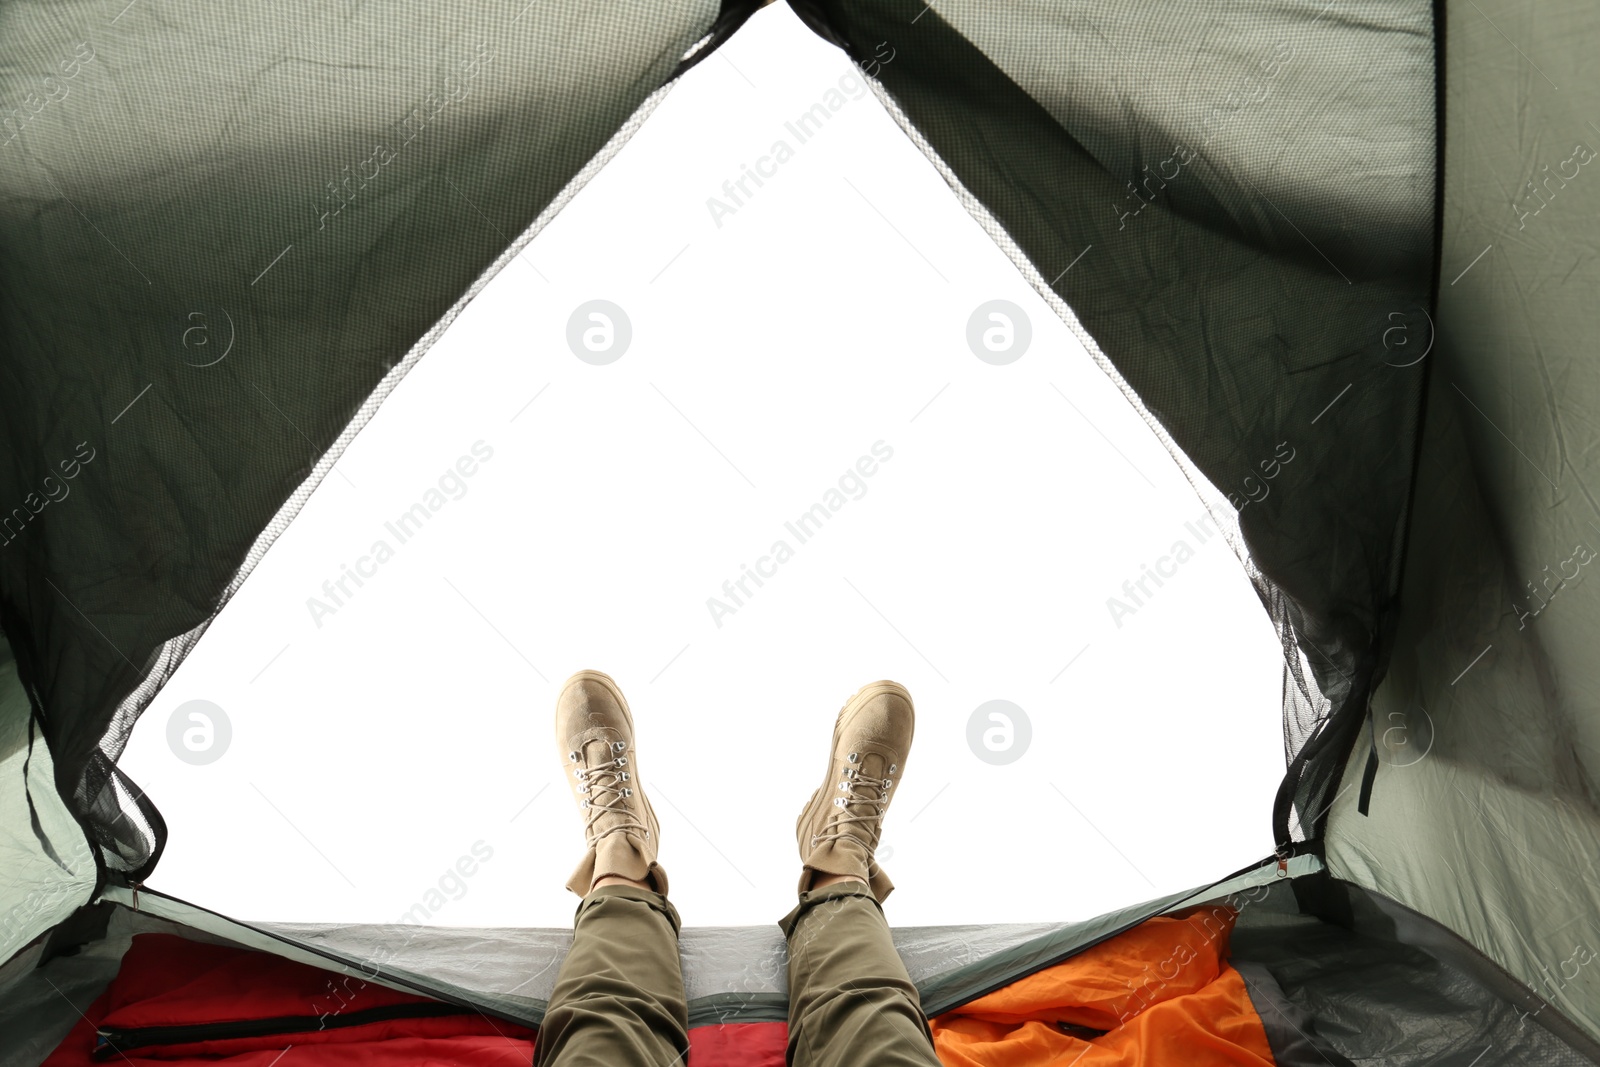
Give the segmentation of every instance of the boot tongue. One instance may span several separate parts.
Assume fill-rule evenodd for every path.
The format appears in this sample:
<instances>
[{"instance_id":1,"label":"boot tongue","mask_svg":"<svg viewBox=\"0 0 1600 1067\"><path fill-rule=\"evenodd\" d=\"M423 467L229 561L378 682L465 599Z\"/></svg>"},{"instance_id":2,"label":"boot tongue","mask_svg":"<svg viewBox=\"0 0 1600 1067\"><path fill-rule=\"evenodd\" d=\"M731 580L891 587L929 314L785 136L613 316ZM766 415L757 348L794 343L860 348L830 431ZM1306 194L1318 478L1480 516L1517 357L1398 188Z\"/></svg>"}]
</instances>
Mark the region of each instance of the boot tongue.
<instances>
[{"instance_id":1,"label":"boot tongue","mask_svg":"<svg viewBox=\"0 0 1600 1067\"><path fill-rule=\"evenodd\" d=\"M872 861L871 833L873 825L866 821L844 821L843 815L855 816L862 820L877 818L882 810L876 802L881 796L881 789L859 784L861 777L882 780L887 766L887 760L877 753L865 753L856 764L846 764L856 772L851 778L840 780L856 783L851 791L838 793L846 800L840 820L833 825L842 835L823 844L815 855L812 866L827 873L856 875L865 878Z\"/></svg>"},{"instance_id":2,"label":"boot tongue","mask_svg":"<svg viewBox=\"0 0 1600 1067\"><path fill-rule=\"evenodd\" d=\"M886 776L887 760L877 753L865 753L854 767L856 778L872 779L874 784L870 786L859 785L846 795L849 799L847 809L850 814L861 816L877 816L881 810L879 804L867 802L881 800L882 788L877 784ZM850 825L864 828L863 822Z\"/></svg>"},{"instance_id":3,"label":"boot tongue","mask_svg":"<svg viewBox=\"0 0 1600 1067\"><path fill-rule=\"evenodd\" d=\"M622 769L611 765L616 756L609 741L598 737L584 744L584 754L590 788L588 796L592 805L627 809L619 811L601 809L596 812L591 824L592 836L605 835L595 842L596 858L594 879L613 874L636 880L646 880L650 863L637 836L638 820L631 815L631 806L620 796L624 786L618 778ZM599 786L596 782L596 770L601 772Z\"/></svg>"}]
</instances>

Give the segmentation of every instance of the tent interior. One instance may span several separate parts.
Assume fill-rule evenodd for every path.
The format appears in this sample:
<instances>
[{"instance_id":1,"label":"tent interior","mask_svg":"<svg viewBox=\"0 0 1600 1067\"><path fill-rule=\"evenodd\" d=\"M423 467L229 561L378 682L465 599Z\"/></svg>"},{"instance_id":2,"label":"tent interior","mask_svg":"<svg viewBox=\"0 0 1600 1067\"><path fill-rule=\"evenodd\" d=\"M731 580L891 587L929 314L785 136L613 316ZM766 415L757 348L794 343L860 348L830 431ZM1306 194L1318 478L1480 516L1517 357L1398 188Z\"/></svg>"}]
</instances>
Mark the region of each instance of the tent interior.
<instances>
[{"instance_id":1,"label":"tent interior","mask_svg":"<svg viewBox=\"0 0 1600 1067\"><path fill-rule=\"evenodd\" d=\"M569 362L564 383L516 362L515 336L488 336L492 309L522 303L516 329L558 336L577 294L611 271L651 286L674 261L669 210L649 200L626 221L660 257L592 250L590 273L552 283L524 253L541 235L582 245L585 201L633 164L671 188L673 140L650 134L657 109L715 105L708 58L785 25L865 84L877 101L853 136L915 151L926 165L905 189L849 200L859 272L708 314L694 293L640 297L639 355L662 354L698 330L744 336L677 380L705 398L762 344L816 371L787 398L723 394L726 425L769 423L770 505L667 578L674 546L617 565L616 586L672 582L674 604L625 635L685 633L655 658L669 668L707 632L705 581L825 482L781 447L812 418L852 463L877 407L927 444L920 493L960 486L971 557L1051 513L1017 508L1027 472L982 463L982 415L943 435L918 407L955 373L888 358L829 392L844 366L820 355L835 306L877 346L950 345L891 314L939 270L879 208L970 217L951 259L1004 261L1040 348L1076 357L997 368L1031 387L1015 421L1072 423L1035 439L1083 498L1103 494L1136 527L1113 444L1067 397L1109 397L1171 485L1187 487L1250 584L1259 616L1213 613L1211 634L1137 635L1168 684L1207 692L1156 730L1101 730L1129 770L1163 766L1210 707L1253 691L1217 661L1254 640L1279 656L1281 721L1232 747L1282 755L1275 793L1244 775L1207 795L1228 828L1256 796L1264 861L1190 807L1123 815L1167 828L1150 855L1188 852L1152 880L1082 813L1095 893L1012 922L971 900L959 926L934 892L895 935L948 1063L1550 1064L1600 1062L1600 725L1592 654L1600 611L1581 584L1600 514L1587 487L1600 379L1589 351L1600 224L1586 177L1600 101L1583 53L1600 17L1582 5L1216 2L1192 9L791 0L787 7L479 4L240 10L151 1L7 10L0 77L7 140L0 150L5 507L0 523L0 1064L271 1058L279 1040L307 1050L371 1040L370 1019L471 1062L528 1058L570 932L520 924L399 923L352 911L357 899L272 913L285 848L224 817L248 793L197 773L146 792L213 640L273 656L249 620L306 607L301 574L333 572L327 557L275 572L335 516L375 523L421 493L438 448L382 429L407 409L471 408L497 392L505 459L555 448L612 404ZM731 907L740 924L685 928L694 1065L783 1062L782 935ZM473 715L472 661L494 654L539 673L515 640L461 632L463 608L489 627L518 608L486 568L483 585L398 605L374 588L350 607L415 617L408 657L453 663L431 681L441 760L548 746ZM344 698L297 722L285 688L239 719L300 776L359 775L392 759L355 676ZM1044 628L1027 648L1000 628L959 653L948 736L999 686L1044 694L1079 651L1078 634ZM797 660L893 647L906 672L941 672L859 588L851 622L778 650ZM262 998L317 1004L288 1029L209 1018L192 990L234 973L256 976ZM664 493L737 493L745 471L663 445L652 457ZM808 223L774 183L761 202L718 241L804 240ZM387 788L391 836L370 862L461 821ZM655 408L652 433L683 435L665 370L639 359L608 368ZM504 550L579 480L551 479L517 509L482 516ZM802 561L832 579L852 552L917 533L881 518ZM168 838L175 879L224 868L240 889L225 909L162 890ZM739 605L720 655L772 639L767 598ZM1031 696L1039 742L1062 751L1089 724ZM930 617L941 586L882 564L908 618ZM689 655L663 678L662 704L690 706L712 670ZM534 794L512 771L461 803L499 806ZM602 434L587 477L640 457ZM563 423L536 405L549 384L578 393ZM684 214L707 210L703 176L678 177ZM353 473L391 489L337 510ZM791 171L798 187L828 156L816 146ZM785 299L811 321L769 326ZM1117 976L1116 997L1093 993L1095 968ZM969 355L963 383L1001 380ZM1060 588L1070 559L1039 576Z\"/></svg>"}]
</instances>

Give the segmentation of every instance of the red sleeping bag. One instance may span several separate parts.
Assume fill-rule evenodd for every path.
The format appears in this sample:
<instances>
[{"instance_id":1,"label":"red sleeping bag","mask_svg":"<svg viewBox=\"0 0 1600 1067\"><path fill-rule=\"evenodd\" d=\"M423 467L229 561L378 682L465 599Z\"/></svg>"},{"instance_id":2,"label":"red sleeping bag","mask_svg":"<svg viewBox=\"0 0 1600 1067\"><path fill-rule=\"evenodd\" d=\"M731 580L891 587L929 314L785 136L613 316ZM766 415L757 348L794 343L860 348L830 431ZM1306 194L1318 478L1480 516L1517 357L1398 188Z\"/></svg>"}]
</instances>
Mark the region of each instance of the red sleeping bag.
<instances>
[{"instance_id":1,"label":"red sleeping bag","mask_svg":"<svg viewBox=\"0 0 1600 1067\"><path fill-rule=\"evenodd\" d=\"M266 1067L293 1048L288 1066L411 1067L418 1064L451 1063L471 1067L507 1067L530 1064L536 1031L467 1009L400 992L356 977L328 972L265 953L198 943L165 933L135 936L117 977L45 1063L45 1067L79 1067L106 1062L159 1065L225 1061L228 1067Z\"/></svg>"},{"instance_id":2,"label":"red sleeping bag","mask_svg":"<svg viewBox=\"0 0 1600 1067\"><path fill-rule=\"evenodd\" d=\"M282 1057L281 1067L410 1067L435 1064L457 1067L507 1067L531 1064L537 1031L525 1026L264 953L200 943L164 933L136 935L116 977L42 1067L97 1067L108 1062L131 1067L270 1067ZM691 1029L688 1067L783 1067L787 1028L781 1021L701 1026Z\"/></svg>"}]
</instances>

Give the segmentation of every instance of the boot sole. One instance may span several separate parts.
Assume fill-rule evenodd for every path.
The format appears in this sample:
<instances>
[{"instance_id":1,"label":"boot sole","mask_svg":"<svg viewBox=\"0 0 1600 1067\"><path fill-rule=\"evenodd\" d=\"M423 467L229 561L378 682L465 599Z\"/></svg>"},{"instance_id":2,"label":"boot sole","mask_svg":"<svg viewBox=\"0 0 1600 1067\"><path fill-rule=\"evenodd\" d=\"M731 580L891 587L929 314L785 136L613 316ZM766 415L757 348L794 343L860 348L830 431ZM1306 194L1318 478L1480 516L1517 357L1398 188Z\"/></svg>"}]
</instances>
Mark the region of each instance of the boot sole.
<instances>
[{"instance_id":1,"label":"boot sole","mask_svg":"<svg viewBox=\"0 0 1600 1067\"><path fill-rule=\"evenodd\" d=\"M655 848L659 853L659 821L644 789L638 770L636 751L636 733L630 706L614 679L601 671L585 669L574 673L564 684L558 698L574 683L583 680L597 682L611 693L620 707L629 737L630 762L634 764L632 777L636 794L643 802L643 806L648 814L647 822Z\"/></svg>"},{"instance_id":2,"label":"boot sole","mask_svg":"<svg viewBox=\"0 0 1600 1067\"><path fill-rule=\"evenodd\" d=\"M796 833L798 842L801 827L813 819L821 809L824 793L832 794L834 784L833 760L848 714L871 697L883 693L893 693L902 697L912 710L912 738L915 732L915 707L909 691L899 683L888 680L880 680L863 686L845 702L837 714L830 744L825 783L816 789L797 822ZM907 739L907 760L911 744L911 739ZM808 840L804 849L809 852L810 844Z\"/></svg>"}]
</instances>

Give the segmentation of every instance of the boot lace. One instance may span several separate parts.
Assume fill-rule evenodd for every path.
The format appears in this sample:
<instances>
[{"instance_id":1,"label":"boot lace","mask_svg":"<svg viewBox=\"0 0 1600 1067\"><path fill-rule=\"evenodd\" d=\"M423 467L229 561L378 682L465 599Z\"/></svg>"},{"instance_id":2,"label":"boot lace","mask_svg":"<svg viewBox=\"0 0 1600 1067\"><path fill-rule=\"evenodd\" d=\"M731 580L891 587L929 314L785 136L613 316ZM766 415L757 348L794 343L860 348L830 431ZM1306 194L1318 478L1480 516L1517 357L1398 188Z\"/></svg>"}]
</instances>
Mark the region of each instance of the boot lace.
<instances>
[{"instance_id":1,"label":"boot lace","mask_svg":"<svg viewBox=\"0 0 1600 1067\"><path fill-rule=\"evenodd\" d=\"M585 835L591 835L594 821L602 811L624 816L625 820L589 838L591 845L611 834L632 829L641 831L645 838L650 837L650 831L624 802L634 794L628 783L632 775L627 769L626 742L619 740L609 743L608 750L614 758L589 766L586 752L574 751L569 753L569 760L578 764L572 772L578 781L577 792L584 797L579 806L586 812Z\"/></svg>"},{"instance_id":2,"label":"boot lace","mask_svg":"<svg viewBox=\"0 0 1600 1067\"><path fill-rule=\"evenodd\" d=\"M869 855L875 852L882 832L882 818L889 801L894 778L886 776L881 778L862 775L858 767L845 767L839 788L843 795L832 799L837 810L824 827L825 832L812 837L811 842L813 847L822 842L860 835L849 833L844 823L866 823L866 834L870 839L868 846ZM857 753L850 753L847 758L853 763L859 758ZM897 765L891 763L888 769L890 774L897 770Z\"/></svg>"}]
</instances>

